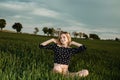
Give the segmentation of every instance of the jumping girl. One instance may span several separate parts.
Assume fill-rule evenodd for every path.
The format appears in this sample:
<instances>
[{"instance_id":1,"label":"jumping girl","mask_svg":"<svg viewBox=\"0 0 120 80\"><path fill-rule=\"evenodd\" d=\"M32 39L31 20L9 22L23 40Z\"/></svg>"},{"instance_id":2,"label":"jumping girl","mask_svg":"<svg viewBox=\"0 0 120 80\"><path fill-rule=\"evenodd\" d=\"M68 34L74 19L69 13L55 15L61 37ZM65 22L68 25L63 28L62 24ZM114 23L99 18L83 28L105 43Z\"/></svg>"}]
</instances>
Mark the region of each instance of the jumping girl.
<instances>
[{"instance_id":1,"label":"jumping girl","mask_svg":"<svg viewBox=\"0 0 120 80\"><path fill-rule=\"evenodd\" d=\"M65 75L76 76L84 77L88 75L89 74L88 70L85 69L77 72L72 73L68 71L68 69L70 61L72 55L83 51L87 48L83 45L74 41L71 41L71 37L69 33L65 32L61 32L61 33L58 39L55 39L53 38L44 42L39 45L40 48L49 49L54 51L54 65L53 72L58 73ZM78 47L76 48L72 48L69 46L74 45ZM54 44L49 44L53 42L54 42Z\"/></svg>"}]
</instances>

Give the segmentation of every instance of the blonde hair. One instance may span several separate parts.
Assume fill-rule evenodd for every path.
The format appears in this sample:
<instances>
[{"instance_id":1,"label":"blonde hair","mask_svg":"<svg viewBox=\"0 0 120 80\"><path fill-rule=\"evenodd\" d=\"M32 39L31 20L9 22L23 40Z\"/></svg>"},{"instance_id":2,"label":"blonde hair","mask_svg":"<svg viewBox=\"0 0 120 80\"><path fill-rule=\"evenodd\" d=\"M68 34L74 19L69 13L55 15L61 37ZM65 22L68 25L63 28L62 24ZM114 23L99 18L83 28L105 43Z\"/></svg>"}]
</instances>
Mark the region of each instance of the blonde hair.
<instances>
[{"instance_id":1,"label":"blonde hair","mask_svg":"<svg viewBox=\"0 0 120 80\"><path fill-rule=\"evenodd\" d=\"M65 34L68 40L68 46L70 46L71 41L71 37L69 33L67 32L61 32L59 36L58 37L58 44L62 45L60 44L62 44L60 41L61 35L64 34Z\"/></svg>"}]
</instances>

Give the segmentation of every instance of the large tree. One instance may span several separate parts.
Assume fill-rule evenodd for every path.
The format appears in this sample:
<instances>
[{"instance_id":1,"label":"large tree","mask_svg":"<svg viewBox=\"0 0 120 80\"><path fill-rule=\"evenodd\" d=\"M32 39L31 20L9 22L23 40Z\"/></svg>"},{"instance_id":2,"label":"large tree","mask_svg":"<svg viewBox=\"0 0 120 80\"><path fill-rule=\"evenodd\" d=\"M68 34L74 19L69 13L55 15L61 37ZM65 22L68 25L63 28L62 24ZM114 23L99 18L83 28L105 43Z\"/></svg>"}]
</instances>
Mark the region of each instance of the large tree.
<instances>
[{"instance_id":1,"label":"large tree","mask_svg":"<svg viewBox=\"0 0 120 80\"><path fill-rule=\"evenodd\" d=\"M23 28L21 23L17 23L13 24L12 28L15 29L16 29L17 33L21 31L22 27Z\"/></svg>"},{"instance_id":2,"label":"large tree","mask_svg":"<svg viewBox=\"0 0 120 80\"><path fill-rule=\"evenodd\" d=\"M83 37L86 39L88 39L88 35L84 33L83 32Z\"/></svg>"},{"instance_id":3,"label":"large tree","mask_svg":"<svg viewBox=\"0 0 120 80\"><path fill-rule=\"evenodd\" d=\"M45 34L49 35L48 34L48 27L44 27L42 30L44 33Z\"/></svg>"},{"instance_id":4,"label":"large tree","mask_svg":"<svg viewBox=\"0 0 120 80\"><path fill-rule=\"evenodd\" d=\"M53 28L49 28L48 30L48 34L51 34L49 35L54 36L55 29Z\"/></svg>"},{"instance_id":5,"label":"large tree","mask_svg":"<svg viewBox=\"0 0 120 80\"><path fill-rule=\"evenodd\" d=\"M6 20L4 19L0 19L0 25L1 31L6 25Z\"/></svg>"},{"instance_id":6,"label":"large tree","mask_svg":"<svg viewBox=\"0 0 120 80\"><path fill-rule=\"evenodd\" d=\"M75 38L78 38L76 37L80 34L76 32L74 32L72 33Z\"/></svg>"}]
</instances>

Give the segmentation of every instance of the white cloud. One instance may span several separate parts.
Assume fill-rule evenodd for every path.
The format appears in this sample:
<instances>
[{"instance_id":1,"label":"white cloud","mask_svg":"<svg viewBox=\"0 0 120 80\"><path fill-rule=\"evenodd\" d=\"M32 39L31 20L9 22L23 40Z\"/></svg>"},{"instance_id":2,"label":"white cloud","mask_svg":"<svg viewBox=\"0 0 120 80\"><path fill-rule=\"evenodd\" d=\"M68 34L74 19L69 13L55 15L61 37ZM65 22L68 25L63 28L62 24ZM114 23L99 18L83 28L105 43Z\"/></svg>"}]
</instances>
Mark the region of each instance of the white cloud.
<instances>
[{"instance_id":1,"label":"white cloud","mask_svg":"<svg viewBox=\"0 0 120 80\"><path fill-rule=\"evenodd\" d=\"M40 25L43 27L54 27L55 25L55 24L48 22L49 23L44 23Z\"/></svg>"},{"instance_id":2,"label":"white cloud","mask_svg":"<svg viewBox=\"0 0 120 80\"><path fill-rule=\"evenodd\" d=\"M19 15L14 15L13 18L18 19L31 19L33 18L29 16Z\"/></svg>"},{"instance_id":3,"label":"white cloud","mask_svg":"<svg viewBox=\"0 0 120 80\"><path fill-rule=\"evenodd\" d=\"M15 15L14 18L21 18L23 16L17 15Z\"/></svg>"},{"instance_id":4,"label":"white cloud","mask_svg":"<svg viewBox=\"0 0 120 80\"><path fill-rule=\"evenodd\" d=\"M68 20L70 19L66 20L69 24L71 24L75 26L81 26L82 27L87 25L83 23L75 20Z\"/></svg>"},{"instance_id":5,"label":"white cloud","mask_svg":"<svg viewBox=\"0 0 120 80\"><path fill-rule=\"evenodd\" d=\"M60 17L60 14L57 12L53 10L48 9L43 7L39 7L41 6L37 4L39 3L31 2L27 3L23 2L4 2L0 3L0 8L1 8L7 11L8 10L15 13L18 13L18 10L20 15L21 13L21 16L16 15L13 16L16 18L21 18L22 15L25 15L25 13L27 17L28 15L35 16L40 16L52 18L56 18L55 19Z\"/></svg>"},{"instance_id":6,"label":"white cloud","mask_svg":"<svg viewBox=\"0 0 120 80\"><path fill-rule=\"evenodd\" d=\"M6 2L8 3L3 2L5 3L0 3L0 7L6 9L8 9L14 11L26 11L26 13L30 13L32 15L42 16L45 17L57 18L61 15L59 13L53 10L52 10L45 8L41 7L36 3L32 2L28 3L22 2ZM18 16L17 17L18 19Z\"/></svg>"},{"instance_id":7,"label":"white cloud","mask_svg":"<svg viewBox=\"0 0 120 80\"><path fill-rule=\"evenodd\" d=\"M16 3L12 2L14 3L9 2L7 3L0 3L0 6L7 9L16 10L23 10L24 8L25 3L24 5L24 3L20 4L21 3Z\"/></svg>"},{"instance_id":8,"label":"white cloud","mask_svg":"<svg viewBox=\"0 0 120 80\"><path fill-rule=\"evenodd\" d=\"M35 8L32 12L31 14L42 16L48 17L57 18L59 17L59 13L52 10L47 9L43 8Z\"/></svg>"},{"instance_id":9,"label":"white cloud","mask_svg":"<svg viewBox=\"0 0 120 80\"><path fill-rule=\"evenodd\" d=\"M75 31L76 32L80 32L88 34L90 33L88 29L85 27L83 27L71 25L72 26L65 26L60 28L64 31L70 32L71 33Z\"/></svg>"}]
</instances>

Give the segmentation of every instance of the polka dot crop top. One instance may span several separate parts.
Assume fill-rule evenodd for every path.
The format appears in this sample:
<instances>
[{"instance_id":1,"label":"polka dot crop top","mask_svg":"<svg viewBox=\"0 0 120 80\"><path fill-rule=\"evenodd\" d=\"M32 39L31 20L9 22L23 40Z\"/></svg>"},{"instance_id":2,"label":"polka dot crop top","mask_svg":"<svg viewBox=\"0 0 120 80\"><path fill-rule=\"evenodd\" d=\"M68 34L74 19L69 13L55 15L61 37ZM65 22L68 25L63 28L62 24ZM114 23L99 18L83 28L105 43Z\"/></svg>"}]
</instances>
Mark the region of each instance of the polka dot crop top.
<instances>
[{"instance_id":1,"label":"polka dot crop top","mask_svg":"<svg viewBox=\"0 0 120 80\"><path fill-rule=\"evenodd\" d=\"M70 61L72 53L73 54L74 54L84 51L86 48L84 45L76 48L70 48L60 47L56 44L50 44L43 46L44 45L39 45L39 48L49 49L54 51L54 63L63 64L64 64L68 65Z\"/></svg>"}]
</instances>

